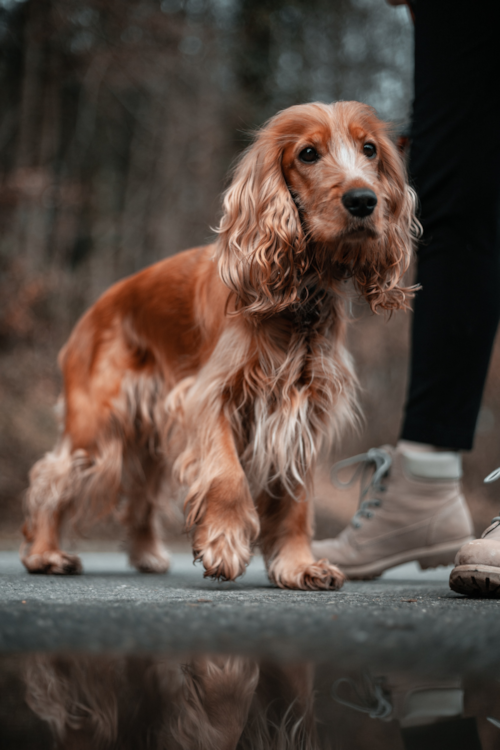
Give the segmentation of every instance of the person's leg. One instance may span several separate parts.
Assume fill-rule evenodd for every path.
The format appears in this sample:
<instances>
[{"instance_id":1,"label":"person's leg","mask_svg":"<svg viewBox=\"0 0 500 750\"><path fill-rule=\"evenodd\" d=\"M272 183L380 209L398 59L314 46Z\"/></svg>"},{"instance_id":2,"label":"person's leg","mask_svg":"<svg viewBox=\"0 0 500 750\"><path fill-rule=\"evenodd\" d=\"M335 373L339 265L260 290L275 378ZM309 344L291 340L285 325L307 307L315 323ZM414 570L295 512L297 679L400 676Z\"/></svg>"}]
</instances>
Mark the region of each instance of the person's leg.
<instances>
[{"instance_id":1,"label":"person's leg","mask_svg":"<svg viewBox=\"0 0 500 750\"><path fill-rule=\"evenodd\" d=\"M451 10L446 2L437 6L427 1L419 4L419 20L425 24L424 37L419 39L419 22L416 26L416 80L423 88L416 92L411 170L421 200L424 231L429 240L420 250L417 281L423 286L415 302L410 385L402 438L470 450L499 315L500 299L499 266L500 150L489 155L489 142L500 136L500 91L495 82L500 56L493 28L493 2L485 3L473 9L472 4L459 3L449 23L450 40L456 41L456 47L443 50L454 63L453 75L440 76L439 49L442 40L436 37L435 17ZM500 596L500 523L496 518L480 540L468 542L458 551L450 580L451 589L463 594ZM447 101L447 127L433 127L441 114L435 109L440 89L449 84L455 96ZM425 87L418 75L419 70L436 70L437 74ZM421 146L426 140L434 145L430 150Z\"/></svg>"},{"instance_id":2,"label":"person's leg","mask_svg":"<svg viewBox=\"0 0 500 750\"><path fill-rule=\"evenodd\" d=\"M410 173L419 197L424 235L418 254L417 281L422 287L415 299L412 338L410 382L402 435L403 439L454 449L470 449L500 312L500 273L498 236L500 197L500 148L491 147L500 136L500 89L496 84L496 75L500 68L500 52L493 21L494 0L479 4L453 0L418 0L415 29L415 92L410 159Z\"/></svg>"},{"instance_id":3,"label":"person's leg","mask_svg":"<svg viewBox=\"0 0 500 750\"><path fill-rule=\"evenodd\" d=\"M475 718L464 718L460 717L440 722L403 728L401 732L405 750L420 750L424 747L428 750L481 750L482 746L478 732Z\"/></svg>"},{"instance_id":4,"label":"person's leg","mask_svg":"<svg viewBox=\"0 0 500 750\"><path fill-rule=\"evenodd\" d=\"M417 280L422 286L416 297L413 329L410 384L401 439L396 449L385 447L386 478L372 482L358 514L337 539L317 542L313 548L315 555L328 558L353 577L370 577L399 562L416 559L424 566L453 562L454 553L472 534L472 523L460 490L461 464L458 449L470 449L500 311L500 288L498 230L498 211L500 200L500 149L493 147L500 130L500 91L493 81L500 66L500 51L496 42L493 19L494 0L478 5L470 2L419 0L416 9L415 42L415 94L410 163L410 174L419 195L424 236L418 254ZM362 459L377 466L377 460L368 454Z\"/></svg>"}]
</instances>

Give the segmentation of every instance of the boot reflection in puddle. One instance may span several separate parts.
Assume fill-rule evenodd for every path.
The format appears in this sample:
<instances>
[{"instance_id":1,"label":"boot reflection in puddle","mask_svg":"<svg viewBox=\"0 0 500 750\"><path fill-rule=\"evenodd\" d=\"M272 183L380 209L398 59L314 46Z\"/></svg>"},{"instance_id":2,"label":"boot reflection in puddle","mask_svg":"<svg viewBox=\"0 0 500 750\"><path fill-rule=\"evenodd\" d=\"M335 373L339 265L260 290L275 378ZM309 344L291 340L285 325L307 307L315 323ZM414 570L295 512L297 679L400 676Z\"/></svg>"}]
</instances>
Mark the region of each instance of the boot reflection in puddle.
<instances>
[{"instance_id":1,"label":"boot reflection in puddle","mask_svg":"<svg viewBox=\"0 0 500 750\"><path fill-rule=\"evenodd\" d=\"M364 673L360 680L344 677L336 680L332 688L332 697L337 703L368 715L372 718L387 722L396 721L399 727L404 750L483 750L474 718L464 716L464 693L461 680L444 680L440 681L417 679L405 676L377 677Z\"/></svg>"},{"instance_id":2,"label":"boot reflection in puddle","mask_svg":"<svg viewBox=\"0 0 500 750\"><path fill-rule=\"evenodd\" d=\"M269 668L250 658L221 656L196 658L184 661L149 657L36 656L28 657L25 672L26 700L33 713L50 725L57 747L65 750L145 748L159 750L249 750L281 747L307 750L316 748L313 702L313 672L309 666Z\"/></svg>"}]
</instances>

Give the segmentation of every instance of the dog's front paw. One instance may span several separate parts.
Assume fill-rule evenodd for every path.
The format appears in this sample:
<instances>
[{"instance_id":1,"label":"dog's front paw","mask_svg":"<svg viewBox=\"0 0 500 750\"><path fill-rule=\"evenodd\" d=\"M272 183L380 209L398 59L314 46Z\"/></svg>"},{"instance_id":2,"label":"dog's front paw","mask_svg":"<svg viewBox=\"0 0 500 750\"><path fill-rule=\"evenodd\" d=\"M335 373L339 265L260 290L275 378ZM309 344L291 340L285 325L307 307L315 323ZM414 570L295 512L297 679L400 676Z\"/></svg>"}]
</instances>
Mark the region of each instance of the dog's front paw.
<instances>
[{"instance_id":1,"label":"dog's front paw","mask_svg":"<svg viewBox=\"0 0 500 750\"><path fill-rule=\"evenodd\" d=\"M295 567L291 565L285 566L277 564L272 565L269 570L269 577L271 581L281 588L301 590L337 590L341 588L345 580L345 576L340 569L339 569L325 559Z\"/></svg>"},{"instance_id":2,"label":"dog's front paw","mask_svg":"<svg viewBox=\"0 0 500 750\"><path fill-rule=\"evenodd\" d=\"M207 532L203 529L197 529L193 543L193 549L194 559L202 562L205 569L204 577L209 577L220 580L227 581L233 580L244 573L250 561L252 554L250 545L247 537L243 530L239 529L225 531L217 534Z\"/></svg>"},{"instance_id":3,"label":"dog's front paw","mask_svg":"<svg viewBox=\"0 0 500 750\"><path fill-rule=\"evenodd\" d=\"M46 574L69 575L80 574L82 571L82 566L80 558L76 555L71 555L61 551L50 551L38 554L31 554L21 558L28 572L35 574Z\"/></svg>"}]
</instances>

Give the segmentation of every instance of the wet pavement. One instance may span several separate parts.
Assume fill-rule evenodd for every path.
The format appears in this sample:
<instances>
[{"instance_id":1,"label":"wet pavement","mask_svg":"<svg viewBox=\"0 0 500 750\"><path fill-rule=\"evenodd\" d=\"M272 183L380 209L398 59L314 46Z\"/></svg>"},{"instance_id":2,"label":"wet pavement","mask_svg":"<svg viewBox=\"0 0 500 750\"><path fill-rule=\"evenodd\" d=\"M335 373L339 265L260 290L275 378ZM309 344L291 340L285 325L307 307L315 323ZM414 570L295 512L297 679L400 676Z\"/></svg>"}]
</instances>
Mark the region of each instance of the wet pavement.
<instances>
[{"instance_id":1,"label":"wet pavement","mask_svg":"<svg viewBox=\"0 0 500 750\"><path fill-rule=\"evenodd\" d=\"M373 582L350 582L339 592L299 592L279 590L269 586L261 560L256 558L243 578L231 584L207 581L188 555L174 555L172 571L166 576L143 576L127 568L125 556L117 554L83 554L84 575L77 577L28 576L13 553L0 553L0 736L1 748L173 748L209 750L217 748L383 748L500 749L500 647L498 643L500 600L469 600L448 590L446 569L421 573L415 565L404 566Z\"/></svg>"}]
</instances>

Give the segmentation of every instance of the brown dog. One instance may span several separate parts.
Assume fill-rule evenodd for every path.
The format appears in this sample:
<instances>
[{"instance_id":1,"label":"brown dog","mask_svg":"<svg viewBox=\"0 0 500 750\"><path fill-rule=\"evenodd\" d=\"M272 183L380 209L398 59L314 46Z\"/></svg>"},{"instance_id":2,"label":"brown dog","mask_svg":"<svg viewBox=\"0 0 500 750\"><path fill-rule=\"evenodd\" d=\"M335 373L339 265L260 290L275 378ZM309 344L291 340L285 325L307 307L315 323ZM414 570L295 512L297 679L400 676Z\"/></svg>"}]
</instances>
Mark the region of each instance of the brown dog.
<instances>
[{"instance_id":1,"label":"brown dog","mask_svg":"<svg viewBox=\"0 0 500 750\"><path fill-rule=\"evenodd\" d=\"M50 726L55 748L67 750L117 750L154 750L264 750L276 748L319 750L314 716L313 669L309 664L292 665L265 663L249 657L233 656L199 656L183 660L161 656L109 656L29 654L24 660L27 704L36 715Z\"/></svg>"},{"instance_id":2,"label":"brown dog","mask_svg":"<svg viewBox=\"0 0 500 750\"><path fill-rule=\"evenodd\" d=\"M344 575L326 561L315 562L310 549L311 530L310 503L306 502L322 438L337 434L357 417L356 380L350 358L344 347L344 286L349 277L374 311L404 308L413 290L401 286L417 232L414 193L407 185L404 166L384 127L369 107L353 102L292 106L270 120L240 160L226 195L217 243L167 259L113 286L80 320L59 357L64 376L64 417L62 435L55 449L33 467L26 505L24 564L30 572L75 573L81 568L79 559L59 550L59 529L64 516L101 515L121 504L128 534L130 561L141 571L164 572L169 560L159 541L156 517L174 481L188 487L185 504L195 557L202 561L208 576L232 580L243 573L258 540L272 581L279 586L300 589L339 588Z\"/></svg>"}]
</instances>

